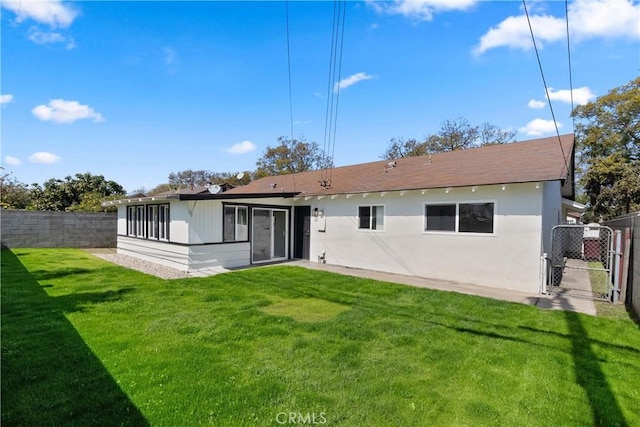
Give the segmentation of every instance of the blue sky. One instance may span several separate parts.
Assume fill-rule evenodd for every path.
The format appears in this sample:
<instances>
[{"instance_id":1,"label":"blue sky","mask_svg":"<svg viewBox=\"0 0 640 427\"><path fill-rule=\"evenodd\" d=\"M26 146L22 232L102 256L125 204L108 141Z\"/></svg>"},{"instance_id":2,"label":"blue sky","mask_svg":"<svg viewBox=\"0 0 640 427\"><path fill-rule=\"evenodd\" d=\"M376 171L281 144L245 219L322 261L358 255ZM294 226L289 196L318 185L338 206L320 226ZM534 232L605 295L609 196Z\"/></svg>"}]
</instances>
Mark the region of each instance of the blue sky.
<instances>
[{"instance_id":1,"label":"blue sky","mask_svg":"<svg viewBox=\"0 0 640 427\"><path fill-rule=\"evenodd\" d=\"M167 181L168 173L188 169L203 169L221 172L252 170L266 147L291 134L287 48L286 2L168 2L162 1L64 2L2 1L1 102L2 166L25 184L89 171L120 183L128 190L148 189ZM553 135L555 131L521 2L461 0L347 2L335 149L335 164L344 165L378 160L392 138L419 138L437 131L444 120L462 117L477 125L486 122L517 131L517 140ZM640 2L628 0L578 0L569 2L569 21L575 103L584 103L640 75ZM294 138L303 137L323 145L329 82L329 66L334 2L297 1L288 4ZM527 5L560 132L572 132L564 2L527 1Z\"/></svg>"}]
</instances>

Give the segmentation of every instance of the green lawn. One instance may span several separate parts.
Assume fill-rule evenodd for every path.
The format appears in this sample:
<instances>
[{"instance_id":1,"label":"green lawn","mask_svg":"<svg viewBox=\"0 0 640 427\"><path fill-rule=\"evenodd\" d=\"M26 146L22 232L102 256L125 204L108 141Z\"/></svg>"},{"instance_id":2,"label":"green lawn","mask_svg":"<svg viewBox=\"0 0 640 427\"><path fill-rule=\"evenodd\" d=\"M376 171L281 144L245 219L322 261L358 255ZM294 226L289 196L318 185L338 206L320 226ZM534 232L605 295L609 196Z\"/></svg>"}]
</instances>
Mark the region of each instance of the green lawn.
<instances>
[{"instance_id":1,"label":"green lawn","mask_svg":"<svg viewBox=\"0 0 640 427\"><path fill-rule=\"evenodd\" d=\"M13 425L277 425L293 412L297 420L327 425L534 426L640 425L640 329L629 318L616 320L537 308L465 295L416 288L285 266L251 269L211 277L166 281L105 262L79 250L20 249L2 252L2 425Z\"/></svg>"}]
</instances>

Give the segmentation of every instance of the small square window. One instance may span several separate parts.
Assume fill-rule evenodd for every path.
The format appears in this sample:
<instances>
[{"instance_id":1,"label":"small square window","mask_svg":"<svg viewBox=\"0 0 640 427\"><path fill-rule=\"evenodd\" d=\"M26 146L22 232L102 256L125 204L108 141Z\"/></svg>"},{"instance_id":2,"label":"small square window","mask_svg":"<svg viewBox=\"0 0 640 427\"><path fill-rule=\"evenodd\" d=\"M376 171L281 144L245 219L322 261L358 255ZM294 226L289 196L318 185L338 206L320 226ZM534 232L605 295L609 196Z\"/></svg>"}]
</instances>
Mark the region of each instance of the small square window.
<instances>
[{"instance_id":1,"label":"small square window","mask_svg":"<svg viewBox=\"0 0 640 427\"><path fill-rule=\"evenodd\" d=\"M384 206L360 206L358 209L358 228L361 229L382 230L384 225Z\"/></svg>"}]
</instances>

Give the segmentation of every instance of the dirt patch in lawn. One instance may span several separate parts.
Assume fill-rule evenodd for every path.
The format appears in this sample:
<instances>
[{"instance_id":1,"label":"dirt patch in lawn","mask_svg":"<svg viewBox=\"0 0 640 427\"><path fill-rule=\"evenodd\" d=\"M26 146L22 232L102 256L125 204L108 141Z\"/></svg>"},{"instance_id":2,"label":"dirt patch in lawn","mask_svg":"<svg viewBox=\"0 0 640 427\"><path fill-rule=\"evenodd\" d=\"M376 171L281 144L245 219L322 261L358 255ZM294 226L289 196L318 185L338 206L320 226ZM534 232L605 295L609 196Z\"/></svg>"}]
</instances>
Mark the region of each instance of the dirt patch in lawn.
<instances>
[{"instance_id":1,"label":"dirt patch in lawn","mask_svg":"<svg viewBox=\"0 0 640 427\"><path fill-rule=\"evenodd\" d=\"M260 308L262 311L270 315L289 317L299 322L311 323L327 321L350 309L349 307L344 305L327 301L322 299L312 298L297 298L293 299L281 299L268 306Z\"/></svg>"}]
</instances>

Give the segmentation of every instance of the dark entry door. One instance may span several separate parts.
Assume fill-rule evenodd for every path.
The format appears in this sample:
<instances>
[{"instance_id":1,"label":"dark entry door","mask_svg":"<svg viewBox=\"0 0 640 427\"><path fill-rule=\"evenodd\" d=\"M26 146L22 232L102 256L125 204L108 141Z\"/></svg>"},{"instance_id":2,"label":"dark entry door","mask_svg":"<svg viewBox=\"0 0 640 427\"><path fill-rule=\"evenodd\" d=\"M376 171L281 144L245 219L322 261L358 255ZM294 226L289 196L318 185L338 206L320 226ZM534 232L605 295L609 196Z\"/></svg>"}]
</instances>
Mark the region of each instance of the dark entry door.
<instances>
[{"instance_id":1,"label":"dark entry door","mask_svg":"<svg viewBox=\"0 0 640 427\"><path fill-rule=\"evenodd\" d=\"M294 258L310 260L310 228L311 206L297 206L295 209L295 220L294 243Z\"/></svg>"}]
</instances>

